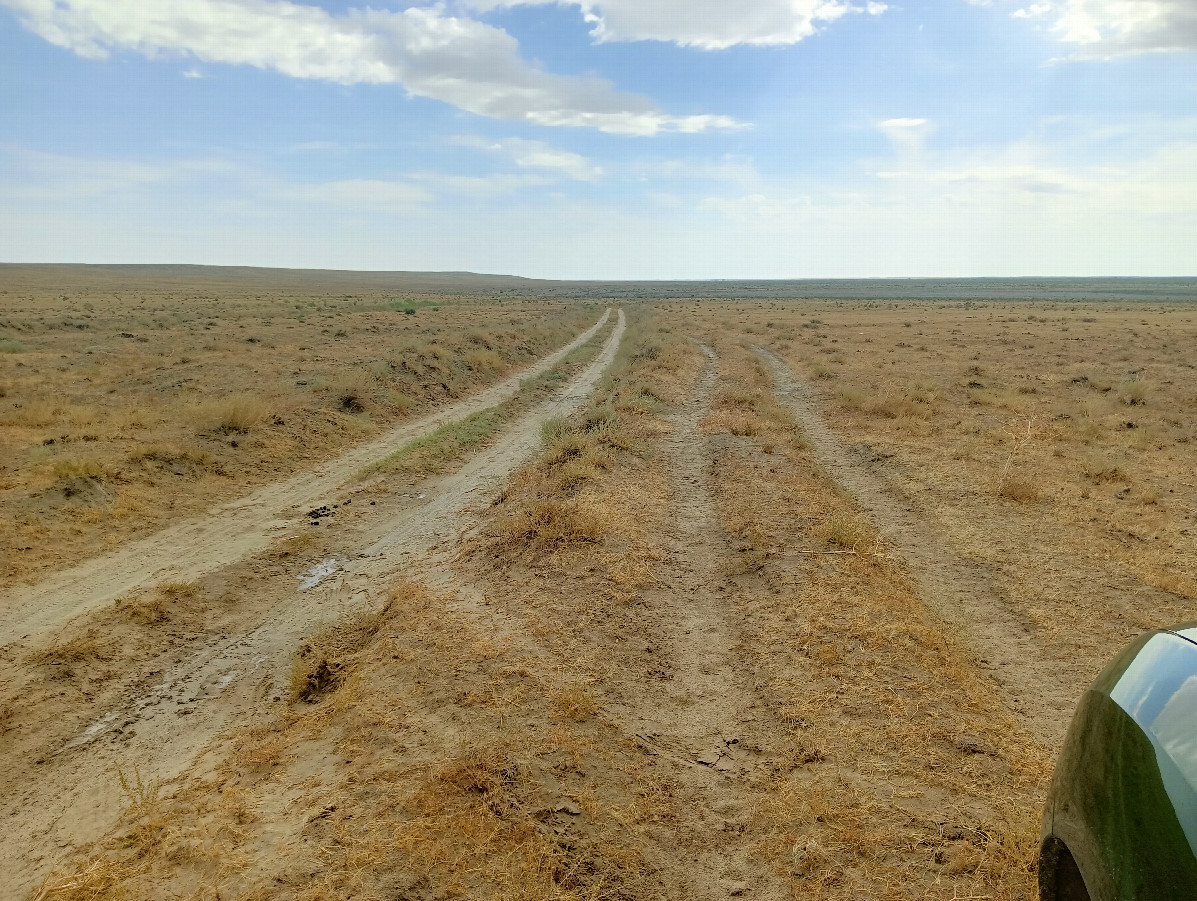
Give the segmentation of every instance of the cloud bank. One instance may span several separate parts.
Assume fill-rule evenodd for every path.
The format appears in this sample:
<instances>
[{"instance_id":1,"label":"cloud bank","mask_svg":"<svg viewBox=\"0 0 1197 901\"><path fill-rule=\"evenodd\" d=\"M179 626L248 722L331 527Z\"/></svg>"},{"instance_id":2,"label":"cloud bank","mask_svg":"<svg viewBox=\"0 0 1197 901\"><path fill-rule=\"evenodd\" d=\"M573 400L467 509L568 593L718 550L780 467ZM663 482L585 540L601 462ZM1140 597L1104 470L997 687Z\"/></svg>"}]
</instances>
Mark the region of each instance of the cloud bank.
<instances>
[{"instance_id":1,"label":"cloud bank","mask_svg":"<svg viewBox=\"0 0 1197 901\"><path fill-rule=\"evenodd\" d=\"M336 16L317 6L276 0L0 0L26 27L49 42L88 58L104 58L114 51L129 50L152 58L175 54L210 63L252 66L293 77L345 84L399 84L411 95L441 101L478 115L548 126L588 127L615 134L654 135L663 132L690 133L738 125L730 117L714 115L670 116L646 98L620 91L602 79L551 75L521 58L516 40L504 30L474 20L447 15L442 7L412 8L396 12L360 8Z\"/></svg>"},{"instance_id":2,"label":"cloud bank","mask_svg":"<svg viewBox=\"0 0 1197 901\"><path fill-rule=\"evenodd\" d=\"M846 0L754 0L746 3L710 2L691 0L463 0L468 7L481 11L520 5L569 5L578 7L592 27L592 35L601 42L654 40L710 50L723 49L737 45L777 46L794 44L816 33L819 27L853 13L881 14L888 7L880 2L853 3Z\"/></svg>"}]
</instances>

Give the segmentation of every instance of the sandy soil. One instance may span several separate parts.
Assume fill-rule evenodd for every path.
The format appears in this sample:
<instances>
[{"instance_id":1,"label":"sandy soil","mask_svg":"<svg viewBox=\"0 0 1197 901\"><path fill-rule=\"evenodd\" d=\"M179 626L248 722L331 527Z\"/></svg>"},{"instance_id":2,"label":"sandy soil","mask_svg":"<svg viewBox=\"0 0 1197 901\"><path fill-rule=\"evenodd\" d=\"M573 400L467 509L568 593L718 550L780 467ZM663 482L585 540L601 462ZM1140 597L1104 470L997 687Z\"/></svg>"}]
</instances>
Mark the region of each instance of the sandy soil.
<instances>
[{"instance_id":1,"label":"sandy soil","mask_svg":"<svg viewBox=\"0 0 1197 901\"><path fill-rule=\"evenodd\" d=\"M670 842L650 858L676 897L713 901L743 895L765 899L785 898L785 887L751 862L752 833L726 830L726 823L743 817L767 785L768 761L777 757L781 744L771 732L765 703L753 690L753 681L738 652L733 609L725 600L733 586L722 565L723 543L709 481L710 449L698 426L708 409L718 373L715 351L702 345L705 365L683 407L668 419L670 431L661 443L671 482L672 501L662 560L657 572L664 587L646 593L645 615L651 620L651 639L672 666L669 681L644 680L629 693L630 705L611 705L611 713L624 731L635 737L676 784L673 792L685 798L686 813L675 823Z\"/></svg>"}]
</instances>

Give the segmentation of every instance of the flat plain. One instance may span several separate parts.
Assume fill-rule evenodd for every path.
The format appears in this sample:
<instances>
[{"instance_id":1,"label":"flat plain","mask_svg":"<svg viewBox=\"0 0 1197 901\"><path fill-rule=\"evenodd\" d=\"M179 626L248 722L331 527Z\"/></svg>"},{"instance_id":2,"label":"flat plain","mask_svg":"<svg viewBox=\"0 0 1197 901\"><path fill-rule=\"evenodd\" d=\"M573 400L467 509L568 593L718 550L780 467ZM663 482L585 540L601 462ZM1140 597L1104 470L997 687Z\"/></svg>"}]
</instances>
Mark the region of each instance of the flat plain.
<instances>
[{"instance_id":1,"label":"flat plain","mask_svg":"<svg viewBox=\"0 0 1197 901\"><path fill-rule=\"evenodd\" d=\"M1117 649L1140 631L1197 618L1197 299L1189 283L1034 286L929 285L819 286L705 286L575 286L461 277L19 268L0 287L0 429L5 643L0 655L1 812L15 837L0 879L11 898L498 898L511 899L1034 898L1039 817L1055 752L1080 693ZM176 550L160 567L137 564L165 547Z\"/></svg>"}]
</instances>

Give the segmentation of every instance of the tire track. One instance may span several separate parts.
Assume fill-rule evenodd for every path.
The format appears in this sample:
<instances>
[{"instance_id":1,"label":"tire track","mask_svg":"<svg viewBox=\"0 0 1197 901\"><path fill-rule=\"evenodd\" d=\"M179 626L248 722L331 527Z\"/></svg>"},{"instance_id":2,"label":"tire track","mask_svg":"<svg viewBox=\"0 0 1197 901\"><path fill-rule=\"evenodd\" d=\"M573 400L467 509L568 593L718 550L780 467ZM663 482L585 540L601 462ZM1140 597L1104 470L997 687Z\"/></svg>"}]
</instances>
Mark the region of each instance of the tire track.
<instances>
[{"instance_id":1,"label":"tire track","mask_svg":"<svg viewBox=\"0 0 1197 901\"><path fill-rule=\"evenodd\" d=\"M708 361L683 409L668 418L673 430L663 443L673 481L673 527L668 537L668 557L658 573L669 589L648 593L657 639L673 664L673 678L664 682L654 680L640 686L637 703L618 712L642 748L660 761L658 768L677 784L686 803L680 820L670 828L677 843L663 848L654 863L687 901L724 901L735 896L778 900L787 894L768 867L752 862L753 835L748 827L756 801L767 788L767 762L776 744L768 730L768 709L753 692L751 677L740 671L729 597L734 588L721 569L725 544L709 479L710 452L699 427L718 377L717 355L710 347L699 345Z\"/></svg>"},{"instance_id":2,"label":"tire track","mask_svg":"<svg viewBox=\"0 0 1197 901\"><path fill-rule=\"evenodd\" d=\"M770 368L777 396L791 410L825 471L868 512L879 531L901 554L918 586L919 594L952 631L965 636L980 668L988 671L1004 689L1006 700L1032 731L1050 746L1058 745L1070 720L1076 700L1074 686L1088 681L1069 671L1069 663L1051 654L1035 640L1031 625L1008 608L999 585L982 565L960 558L929 525L854 459L817 410L809 388L796 380L786 364L773 353L759 346L754 348Z\"/></svg>"},{"instance_id":3,"label":"tire track","mask_svg":"<svg viewBox=\"0 0 1197 901\"><path fill-rule=\"evenodd\" d=\"M539 446L542 424L549 418L571 414L585 401L618 352L627 322L621 309L614 329L597 358L556 397L521 417L498 441L472 458L462 469L435 482L424 505L372 524L363 537L364 551L333 579L309 591L293 591L251 630L228 639L203 644L177 657L169 673L136 697L104 713L44 764L25 771L19 798L13 791L0 811L14 838L0 867L0 883L19 896L79 844L98 838L115 823L126 802L113 774L117 765L140 762L142 778L169 780L188 770L225 727L271 709L267 705L285 692L290 660L300 641L321 623L379 604L393 578L404 572L436 573L444 570L446 550L469 524L471 515L466 509L490 496Z\"/></svg>"},{"instance_id":4,"label":"tire track","mask_svg":"<svg viewBox=\"0 0 1197 901\"><path fill-rule=\"evenodd\" d=\"M192 581L204 574L258 552L285 533L304 510L318 506L332 493L368 464L382 458L414 438L483 409L503 403L518 392L521 381L549 370L568 354L598 333L612 315L609 308L596 324L563 347L524 370L472 396L398 428L319 467L270 484L202 516L191 519L60 572L34 586L12 592L0 602L4 612L0 630L0 650L15 642L36 642L41 637L62 627L70 619L95 609L144 584L165 581Z\"/></svg>"}]
</instances>

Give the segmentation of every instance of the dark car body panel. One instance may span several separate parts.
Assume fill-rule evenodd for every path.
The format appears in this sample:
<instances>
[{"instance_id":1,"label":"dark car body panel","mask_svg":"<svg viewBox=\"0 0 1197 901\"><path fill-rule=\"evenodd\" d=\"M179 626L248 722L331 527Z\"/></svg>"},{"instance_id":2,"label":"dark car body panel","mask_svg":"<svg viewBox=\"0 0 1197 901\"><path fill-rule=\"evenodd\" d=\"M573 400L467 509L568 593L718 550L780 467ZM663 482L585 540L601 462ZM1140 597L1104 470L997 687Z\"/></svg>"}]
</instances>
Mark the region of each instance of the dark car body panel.
<instances>
[{"instance_id":1,"label":"dark car body panel","mask_svg":"<svg viewBox=\"0 0 1197 901\"><path fill-rule=\"evenodd\" d=\"M1197 899L1197 628L1147 634L1123 651L1098 677L1082 699L1061 752L1044 821L1044 840L1063 842L1075 860L1093 901L1183 901Z\"/></svg>"}]
</instances>

